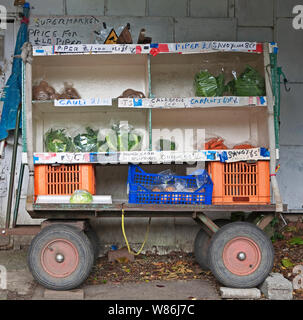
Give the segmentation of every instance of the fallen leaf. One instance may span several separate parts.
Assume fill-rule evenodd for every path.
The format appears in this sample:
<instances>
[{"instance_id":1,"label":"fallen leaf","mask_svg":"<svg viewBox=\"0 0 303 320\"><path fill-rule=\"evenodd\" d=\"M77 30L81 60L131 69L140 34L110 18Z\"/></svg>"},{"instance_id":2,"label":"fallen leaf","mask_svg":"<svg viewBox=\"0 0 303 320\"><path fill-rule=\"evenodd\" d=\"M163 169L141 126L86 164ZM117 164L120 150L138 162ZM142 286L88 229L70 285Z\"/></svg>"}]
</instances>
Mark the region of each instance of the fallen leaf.
<instances>
[{"instance_id":1,"label":"fallen leaf","mask_svg":"<svg viewBox=\"0 0 303 320\"><path fill-rule=\"evenodd\" d=\"M281 262L284 267L287 268L294 266L294 265L289 258L283 258Z\"/></svg>"}]
</instances>

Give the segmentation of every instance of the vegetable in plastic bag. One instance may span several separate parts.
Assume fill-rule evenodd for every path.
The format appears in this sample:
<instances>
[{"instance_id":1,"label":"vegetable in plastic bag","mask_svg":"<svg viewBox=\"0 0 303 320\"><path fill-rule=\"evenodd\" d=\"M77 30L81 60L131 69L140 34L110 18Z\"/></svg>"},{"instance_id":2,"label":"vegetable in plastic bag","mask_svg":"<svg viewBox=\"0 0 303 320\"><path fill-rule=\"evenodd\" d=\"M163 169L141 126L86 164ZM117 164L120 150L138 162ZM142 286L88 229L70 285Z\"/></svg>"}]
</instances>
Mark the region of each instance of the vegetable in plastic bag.
<instances>
[{"instance_id":1,"label":"vegetable in plastic bag","mask_svg":"<svg viewBox=\"0 0 303 320\"><path fill-rule=\"evenodd\" d=\"M73 145L71 137L68 136L64 133L65 129L60 129L56 130L50 129L45 135L45 142L46 152L73 152Z\"/></svg>"},{"instance_id":2,"label":"vegetable in plastic bag","mask_svg":"<svg viewBox=\"0 0 303 320\"><path fill-rule=\"evenodd\" d=\"M234 95L239 96L262 96L266 95L265 88L265 82L264 77L261 76L259 72L252 67L248 65L246 65L246 67L244 71L239 77L234 79L229 82L227 86L229 91Z\"/></svg>"},{"instance_id":3,"label":"vegetable in plastic bag","mask_svg":"<svg viewBox=\"0 0 303 320\"><path fill-rule=\"evenodd\" d=\"M70 203L76 203L80 204L85 203L91 203L93 200L92 194L86 190L76 190L72 195L70 199Z\"/></svg>"},{"instance_id":4,"label":"vegetable in plastic bag","mask_svg":"<svg viewBox=\"0 0 303 320\"><path fill-rule=\"evenodd\" d=\"M196 74L195 77L194 81L196 92L196 96L206 97L215 96L222 96L224 93L226 89L225 84L225 78L223 73L220 73L219 76L215 77L207 71L203 70Z\"/></svg>"},{"instance_id":5,"label":"vegetable in plastic bag","mask_svg":"<svg viewBox=\"0 0 303 320\"><path fill-rule=\"evenodd\" d=\"M156 148L159 151L168 151L166 150L175 151L176 149L176 143L167 139L160 139L157 141Z\"/></svg>"},{"instance_id":6,"label":"vegetable in plastic bag","mask_svg":"<svg viewBox=\"0 0 303 320\"><path fill-rule=\"evenodd\" d=\"M41 80L38 86L33 86L33 99L36 100L42 100L44 101L48 100L52 100L56 99L58 94L56 93L55 89L48 84L49 83L44 80Z\"/></svg>"},{"instance_id":7,"label":"vegetable in plastic bag","mask_svg":"<svg viewBox=\"0 0 303 320\"><path fill-rule=\"evenodd\" d=\"M89 127L86 127L86 133L82 133L75 136L73 140L76 151L81 152L97 152L98 150L98 146L99 146L97 138L98 132L98 130L94 130Z\"/></svg>"},{"instance_id":8,"label":"vegetable in plastic bag","mask_svg":"<svg viewBox=\"0 0 303 320\"><path fill-rule=\"evenodd\" d=\"M57 99L81 99L80 95L79 94L75 88L72 86L74 85L66 82L64 82L64 87L60 94L58 94Z\"/></svg>"},{"instance_id":9,"label":"vegetable in plastic bag","mask_svg":"<svg viewBox=\"0 0 303 320\"><path fill-rule=\"evenodd\" d=\"M142 137L134 131L133 127L126 124L122 124L118 123L113 125L112 128L105 137L105 140L99 145L101 145L98 150L100 152L106 152L110 151L114 152L121 151L131 151L140 150Z\"/></svg>"},{"instance_id":10,"label":"vegetable in plastic bag","mask_svg":"<svg viewBox=\"0 0 303 320\"><path fill-rule=\"evenodd\" d=\"M198 189L199 188L206 184L208 184L211 180L209 175L207 171L207 170L202 169L198 169L191 174L191 175L196 176L196 181Z\"/></svg>"}]
</instances>

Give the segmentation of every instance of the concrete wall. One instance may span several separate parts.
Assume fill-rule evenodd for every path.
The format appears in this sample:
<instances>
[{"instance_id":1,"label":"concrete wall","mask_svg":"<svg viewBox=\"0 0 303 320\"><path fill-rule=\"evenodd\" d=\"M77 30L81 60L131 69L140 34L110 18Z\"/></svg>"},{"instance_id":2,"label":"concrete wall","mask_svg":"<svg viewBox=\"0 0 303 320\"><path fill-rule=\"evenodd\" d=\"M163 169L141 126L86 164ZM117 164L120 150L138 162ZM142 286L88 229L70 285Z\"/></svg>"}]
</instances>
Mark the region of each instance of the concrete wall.
<instances>
[{"instance_id":1,"label":"concrete wall","mask_svg":"<svg viewBox=\"0 0 303 320\"><path fill-rule=\"evenodd\" d=\"M31 0L31 14L42 15L105 15L106 19L114 21L129 21L132 25L138 23L147 27L147 31L152 30L153 42L215 40L277 41L279 45L279 62L288 78L291 90L288 94L282 89L281 132L281 168L278 175L284 202L288 204L290 209L295 210L302 209L303 191L302 187L303 175L303 166L301 158L303 154L303 127L302 123L303 113L300 93L303 92L303 65L302 61L303 43L303 29L297 30L293 29L292 24L293 15L292 8L303 1L298 0L164 0L54 0L50 1L42 0ZM155 244L161 252L174 249L192 250L192 245L198 226L190 219L156 219L152 221L150 236L146 248L152 248ZM107 246L114 244L122 245L123 241L119 219L100 219L94 223L98 229L103 244ZM144 237L146 219L126 219L127 233L132 244L140 244ZM5 199L8 180L9 150L6 151L5 160L1 160L0 171L0 187L2 194L2 216L4 215ZM34 223L22 209L19 223ZM11 6L12 0L0 0L0 4L7 4L12 12L16 9Z\"/></svg>"}]
</instances>

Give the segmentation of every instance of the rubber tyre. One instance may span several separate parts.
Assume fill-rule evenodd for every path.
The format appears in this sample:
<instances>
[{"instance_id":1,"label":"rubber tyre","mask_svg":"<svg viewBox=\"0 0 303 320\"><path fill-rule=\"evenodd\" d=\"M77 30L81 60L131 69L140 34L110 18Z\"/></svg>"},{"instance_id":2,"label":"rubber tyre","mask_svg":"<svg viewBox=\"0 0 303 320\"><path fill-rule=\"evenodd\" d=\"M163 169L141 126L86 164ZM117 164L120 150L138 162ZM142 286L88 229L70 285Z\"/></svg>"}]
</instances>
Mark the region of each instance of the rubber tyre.
<instances>
[{"instance_id":1,"label":"rubber tyre","mask_svg":"<svg viewBox=\"0 0 303 320\"><path fill-rule=\"evenodd\" d=\"M99 257L100 249L100 242L99 238L97 234L92 228L93 227L89 227L89 228L85 233L90 241L92 245L94 254L94 261L95 263L98 257Z\"/></svg>"},{"instance_id":2,"label":"rubber tyre","mask_svg":"<svg viewBox=\"0 0 303 320\"><path fill-rule=\"evenodd\" d=\"M35 237L32 241L28 253L28 266L35 280L44 287L53 290L70 290L78 287L86 280L92 270L94 259L94 253L92 244L84 232L72 226L60 224L55 224L46 227L38 234ZM59 278L51 275L43 268L41 261L42 253L48 243L50 243L55 240L60 240L66 241L65 240L72 244L76 250L78 257L78 262L74 271L68 276Z\"/></svg>"},{"instance_id":3,"label":"rubber tyre","mask_svg":"<svg viewBox=\"0 0 303 320\"><path fill-rule=\"evenodd\" d=\"M195 259L198 263L202 269L207 271L209 270L208 261L208 257L207 253L211 239L211 238L207 232L202 228L198 231L194 243L194 251ZM231 222L229 221L231 220L223 219L219 219L212 221L216 224L220 227L221 227Z\"/></svg>"},{"instance_id":4,"label":"rubber tyre","mask_svg":"<svg viewBox=\"0 0 303 320\"><path fill-rule=\"evenodd\" d=\"M274 261L274 249L271 241L263 231L252 223L242 222L233 222L222 227L219 231L215 233L211 240L208 252L208 263L213 274L219 282L228 287L243 288L247 288L256 287L264 281L272 269ZM226 245L231 243L231 240L241 237L251 240L260 252L259 259L260 259L254 271L247 275L237 275L229 270L224 263L223 252Z\"/></svg>"}]
</instances>

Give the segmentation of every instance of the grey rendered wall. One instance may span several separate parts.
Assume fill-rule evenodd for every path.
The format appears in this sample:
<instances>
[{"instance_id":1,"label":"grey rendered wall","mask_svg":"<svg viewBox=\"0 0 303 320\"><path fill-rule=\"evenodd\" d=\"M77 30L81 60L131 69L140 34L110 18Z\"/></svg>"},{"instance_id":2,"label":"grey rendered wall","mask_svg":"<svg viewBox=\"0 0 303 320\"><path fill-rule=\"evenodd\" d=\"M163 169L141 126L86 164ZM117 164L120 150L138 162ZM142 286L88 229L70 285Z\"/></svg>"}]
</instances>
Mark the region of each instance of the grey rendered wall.
<instances>
[{"instance_id":1,"label":"grey rendered wall","mask_svg":"<svg viewBox=\"0 0 303 320\"><path fill-rule=\"evenodd\" d=\"M303 92L303 65L302 61L303 43L303 30L294 30L292 26L292 20L294 16L292 12L294 5L303 4L302 0L149 0L54 0L50 1L42 0L30 0L32 15L103 15L114 21L127 19L132 25L136 24L145 25L148 30L153 30L153 41L158 42L173 42L206 40L257 41L277 41L279 46L279 62L288 78L291 90L288 94L282 89L281 132L281 168L278 174L283 200L293 210L302 208L303 189L301 185L303 178L303 163L300 156L303 156L303 127L302 123L303 111L301 100L301 92ZM152 249L155 245L160 253L169 250L183 249L191 252L193 240L198 229L197 225L190 219L172 219L153 219L149 239L146 248ZM119 219L102 219L94 222L105 248L113 244L120 246L124 244ZM143 240L145 231L146 219L126 219L127 233L135 250ZM3 160L0 165L0 179L7 174L9 160ZM34 223L22 209L19 223ZM2 192L2 217L4 212L6 192L0 185ZM0 3L7 4L12 0L0 0ZM5 157L9 156L8 149Z\"/></svg>"}]
</instances>

